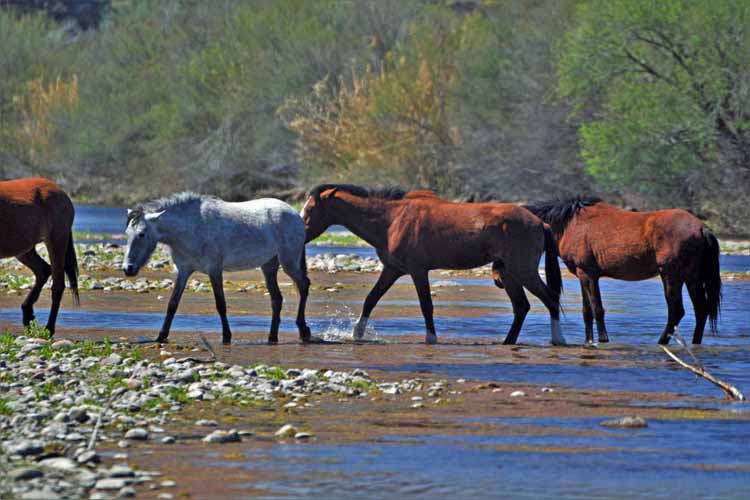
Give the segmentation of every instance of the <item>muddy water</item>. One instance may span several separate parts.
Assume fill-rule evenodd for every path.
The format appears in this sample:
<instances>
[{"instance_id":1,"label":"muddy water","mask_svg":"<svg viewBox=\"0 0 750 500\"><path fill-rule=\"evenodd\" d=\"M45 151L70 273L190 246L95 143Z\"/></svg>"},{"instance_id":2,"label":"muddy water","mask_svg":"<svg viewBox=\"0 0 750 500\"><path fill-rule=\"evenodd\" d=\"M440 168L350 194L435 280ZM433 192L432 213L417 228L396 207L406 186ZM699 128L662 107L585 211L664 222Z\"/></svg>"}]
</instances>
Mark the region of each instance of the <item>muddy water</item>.
<instances>
[{"instance_id":1,"label":"muddy water","mask_svg":"<svg viewBox=\"0 0 750 500\"><path fill-rule=\"evenodd\" d=\"M376 275L311 273L314 289L309 306L309 319L314 332L337 342L324 345L298 346L292 315L297 302L289 287L281 288L286 298L280 346L263 345L269 320L268 299L262 292L227 294L235 343L227 348L218 344L220 328L210 293L187 293L174 322L172 342L194 341L203 332L225 363L264 362L292 366L365 368L381 377L446 378L460 391L459 379L501 384L498 389L455 395L455 403L412 412L409 397L386 406L366 402L332 404L322 414L293 416L319 436L309 444L283 443L263 437L227 447L208 447L189 443L176 448L136 448L130 454L136 464L163 468L194 498L436 498L495 498L502 495L525 498L746 498L750 474L750 405L725 403L720 390L671 363L655 344L667 316L659 280L628 283L604 279L601 286L612 344L584 348L578 282L565 279L563 328L572 347L549 348L549 318L535 298L521 334L521 346L499 345L513 318L505 293L473 275L434 276L436 322L441 345L422 345L423 323L412 284L403 278L383 299L373 315L367 343L354 344L346 336ZM168 290L145 294L84 292L80 310L64 305L58 321L60 337L82 338L121 337L133 341L152 337L161 325ZM706 333L703 346L693 349L708 371L750 393L750 281L727 281L718 338ZM94 207L90 214L78 207L78 230L112 233L122 232L123 211L100 212ZM650 427L638 430L607 430L598 425L605 418L642 413ZM0 326L18 330L20 296L0 296ZM750 257L721 256L723 271L750 271ZM693 333L692 308L685 294L686 315L680 329L688 341ZM237 427L258 425L264 417L249 411ZM47 292L37 310L39 321L46 320ZM524 389L527 397L509 398L514 389ZM343 284L337 293L324 290L336 282ZM553 393L540 393L541 385L554 387ZM344 252L374 255L370 249ZM220 476L222 485L211 488ZM316 252L337 250L317 247Z\"/></svg>"}]
</instances>

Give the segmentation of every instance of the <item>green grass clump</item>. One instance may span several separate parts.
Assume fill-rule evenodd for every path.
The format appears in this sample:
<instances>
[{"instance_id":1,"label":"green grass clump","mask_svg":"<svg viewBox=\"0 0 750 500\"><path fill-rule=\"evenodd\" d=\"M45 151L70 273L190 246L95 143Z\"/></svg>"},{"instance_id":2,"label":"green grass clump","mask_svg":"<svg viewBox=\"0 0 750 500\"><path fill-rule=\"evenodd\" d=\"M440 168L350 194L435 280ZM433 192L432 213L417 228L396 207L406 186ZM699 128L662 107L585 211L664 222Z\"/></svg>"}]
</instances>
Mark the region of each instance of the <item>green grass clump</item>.
<instances>
[{"instance_id":1,"label":"green grass clump","mask_svg":"<svg viewBox=\"0 0 750 500\"><path fill-rule=\"evenodd\" d=\"M315 239L312 243L316 245L325 246L361 247L367 246L367 243L356 235L349 233L325 233Z\"/></svg>"},{"instance_id":2,"label":"green grass clump","mask_svg":"<svg viewBox=\"0 0 750 500\"><path fill-rule=\"evenodd\" d=\"M49 340L51 337L49 330L42 326L34 319L31 323L24 328L24 334L28 337L35 338L39 338Z\"/></svg>"}]
</instances>

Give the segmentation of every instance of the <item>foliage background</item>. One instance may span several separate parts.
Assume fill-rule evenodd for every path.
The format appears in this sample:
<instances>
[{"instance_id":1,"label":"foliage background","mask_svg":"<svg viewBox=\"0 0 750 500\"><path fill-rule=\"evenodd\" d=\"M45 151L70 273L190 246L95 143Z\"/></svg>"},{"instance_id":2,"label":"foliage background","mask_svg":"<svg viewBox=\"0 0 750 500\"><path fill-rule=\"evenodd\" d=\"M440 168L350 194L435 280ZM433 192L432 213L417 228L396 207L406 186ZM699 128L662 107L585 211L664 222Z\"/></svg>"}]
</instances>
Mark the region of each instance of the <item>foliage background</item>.
<instances>
[{"instance_id":1,"label":"foliage background","mask_svg":"<svg viewBox=\"0 0 750 500\"><path fill-rule=\"evenodd\" d=\"M261 0L0 0L0 177L44 175L57 180L79 200L123 205L183 189L213 193L232 200L267 194L295 198L316 182L397 183L459 199L521 201L588 193L641 209L679 205L707 218L718 231L750 233L750 82L750 2L736 0Z\"/></svg>"}]
</instances>

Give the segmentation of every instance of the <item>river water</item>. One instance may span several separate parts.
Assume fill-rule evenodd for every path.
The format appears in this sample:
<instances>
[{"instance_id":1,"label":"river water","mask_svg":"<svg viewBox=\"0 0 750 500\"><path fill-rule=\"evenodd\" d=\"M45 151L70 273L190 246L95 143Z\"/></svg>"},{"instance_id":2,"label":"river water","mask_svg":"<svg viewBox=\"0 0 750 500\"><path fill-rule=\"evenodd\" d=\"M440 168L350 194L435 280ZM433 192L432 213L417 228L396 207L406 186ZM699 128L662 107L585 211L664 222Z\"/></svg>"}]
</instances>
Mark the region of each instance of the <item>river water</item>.
<instances>
[{"instance_id":1,"label":"river water","mask_svg":"<svg viewBox=\"0 0 750 500\"><path fill-rule=\"evenodd\" d=\"M242 463L248 474L270 461L277 465L279 475L260 486L274 498L495 498L505 496L521 498L746 498L750 472L750 425L740 420L697 420L668 419L651 421L647 430L611 431L596 436L549 432L539 436L509 435L450 436L439 433L416 438L394 437L375 443L351 445L277 446L248 450ZM475 363L434 363L424 358L401 364L376 364L370 367L395 371L423 371L476 380L555 384L587 389L610 389L649 392L655 391L716 398L715 406L739 413L748 412L747 405L723 403L716 388L665 361L655 344L667 315L660 281L627 282L602 280L602 290L612 346L602 346L565 363L494 362L491 358ZM694 350L709 372L739 387L746 395L750 389L750 281L726 281L718 337L706 332L703 345ZM513 317L508 300L486 279L450 279L452 287L481 287L487 297L481 300L442 299L440 291L435 298L436 325L442 342L474 336L492 343L501 340ZM59 326L158 330L164 313L91 311L62 308ZM75 230L118 235L124 231L125 210L78 205ZM583 338L579 286L575 280L565 280L563 328L570 342L581 344ZM420 315L378 317L377 308L372 319L379 340L386 342L399 335L424 332ZM336 294L335 299L343 314L339 317L314 317L309 320L314 331L350 331L352 315L360 310L361 302ZM549 318L534 298L519 341L533 345L546 345L549 340ZM544 426L569 430L598 428L599 419L505 419L508 426ZM213 314L177 314L172 330L220 331L219 319ZM266 330L268 316L229 314L233 332ZM721 255L723 271L750 271L750 257ZM685 293L686 315L679 329L689 341L694 323L690 301ZM395 300L386 295L378 307L415 309L418 300ZM372 249L342 249L310 246L308 253L339 251L374 256ZM20 320L17 308L0 309L0 321ZM622 366L605 366L597 361L612 359L607 349L616 349ZM294 335L296 329L286 310L281 332ZM220 468L226 463L218 456L205 458L205 465ZM311 301L332 301L331 297L313 292ZM555 447L580 448L581 453L555 452ZM442 307L460 312L441 316ZM362 275L364 281L374 280L374 275ZM37 315L43 320L47 312L40 310Z\"/></svg>"}]
</instances>

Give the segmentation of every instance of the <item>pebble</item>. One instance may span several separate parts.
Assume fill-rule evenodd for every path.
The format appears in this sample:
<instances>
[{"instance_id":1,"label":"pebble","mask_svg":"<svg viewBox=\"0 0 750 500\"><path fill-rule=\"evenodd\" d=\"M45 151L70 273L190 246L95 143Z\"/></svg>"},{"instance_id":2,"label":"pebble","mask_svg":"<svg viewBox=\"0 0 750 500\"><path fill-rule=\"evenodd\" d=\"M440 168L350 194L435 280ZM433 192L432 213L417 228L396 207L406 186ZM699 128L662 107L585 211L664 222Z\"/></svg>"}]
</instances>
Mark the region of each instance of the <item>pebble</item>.
<instances>
[{"instance_id":1,"label":"pebble","mask_svg":"<svg viewBox=\"0 0 750 500\"><path fill-rule=\"evenodd\" d=\"M76 460L80 464L92 463L96 463L100 462L100 458L98 454L95 450L88 450L78 455Z\"/></svg>"},{"instance_id":2,"label":"pebble","mask_svg":"<svg viewBox=\"0 0 750 500\"><path fill-rule=\"evenodd\" d=\"M648 427L647 421L641 417L637 416L627 416L621 418L610 420L600 422L600 426L615 428L644 428Z\"/></svg>"},{"instance_id":3,"label":"pebble","mask_svg":"<svg viewBox=\"0 0 750 500\"><path fill-rule=\"evenodd\" d=\"M520 390L517 390L510 393L510 397L522 397L526 396L526 394L525 392Z\"/></svg>"},{"instance_id":4,"label":"pebble","mask_svg":"<svg viewBox=\"0 0 750 500\"><path fill-rule=\"evenodd\" d=\"M195 422L196 427L197 426L210 427L216 427L220 424L215 420L200 419Z\"/></svg>"},{"instance_id":5,"label":"pebble","mask_svg":"<svg viewBox=\"0 0 750 500\"><path fill-rule=\"evenodd\" d=\"M172 444L176 442L176 441L175 437L171 436L165 436L161 438L160 442L163 444Z\"/></svg>"},{"instance_id":6,"label":"pebble","mask_svg":"<svg viewBox=\"0 0 750 500\"><path fill-rule=\"evenodd\" d=\"M132 498L136 496L136 491L133 487L129 486L120 489L118 493L118 498Z\"/></svg>"},{"instance_id":7,"label":"pebble","mask_svg":"<svg viewBox=\"0 0 750 500\"><path fill-rule=\"evenodd\" d=\"M43 476L43 472L37 468L29 467L23 467L25 468L16 469L10 472L8 476L11 480L19 481L28 480L38 478Z\"/></svg>"},{"instance_id":8,"label":"pebble","mask_svg":"<svg viewBox=\"0 0 750 500\"><path fill-rule=\"evenodd\" d=\"M113 478L119 478L134 477L135 474L132 468L127 465L117 464L111 467L109 471L109 476Z\"/></svg>"},{"instance_id":9,"label":"pebble","mask_svg":"<svg viewBox=\"0 0 750 500\"><path fill-rule=\"evenodd\" d=\"M208 443L218 443L239 442L242 440L239 434L236 430L222 431L224 430L217 430L204 437L202 441Z\"/></svg>"},{"instance_id":10,"label":"pebble","mask_svg":"<svg viewBox=\"0 0 750 500\"><path fill-rule=\"evenodd\" d=\"M313 437L313 434L306 432L299 432L295 433L294 438L297 440L305 440Z\"/></svg>"},{"instance_id":11,"label":"pebble","mask_svg":"<svg viewBox=\"0 0 750 500\"><path fill-rule=\"evenodd\" d=\"M72 471L78 469L78 464L69 458L61 457L56 458L51 458L45 459L38 463L42 466L42 467L62 471Z\"/></svg>"},{"instance_id":12,"label":"pebble","mask_svg":"<svg viewBox=\"0 0 750 500\"><path fill-rule=\"evenodd\" d=\"M71 341L66 339L62 339L56 341L51 344L52 349L58 350L71 347L75 344Z\"/></svg>"},{"instance_id":13,"label":"pebble","mask_svg":"<svg viewBox=\"0 0 750 500\"><path fill-rule=\"evenodd\" d=\"M148 440L149 434L147 430L143 428L134 428L127 431L125 435L125 439L138 440Z\"/></svg>"},{"instance_id":14,"label":"pebble","mask_svg":"<svg viewBox=\"0 0 750 500\"><path fill-rule=\"evenodd\" d=\"M108 478L104 479L101 479L96 482L95 487L98 490L119 490L126 486L127 484L126 480L118 478Z\"/></svg>"},{"instance_id":15,"label":"pebble","mask_svg":"<svg viewBox=\"0 0 750 500\"><path fill-rule=\"evenodd\" d=\"M176 486L176 482L172 480L165 480L160 483L160 486L164 488L169 488L174 487Z\"/></svg>"},{"instance_id":16,"label":"pebble","mask_svg":"<svg viewBox=\"0 0 750 500\"><path fill-rule=\"evenodd\" d=\"M293 437L298 433L298 429L294 426L290 424L285 424L280 428L273 434L277 437Z\"/></svg>"}]
</instances>

